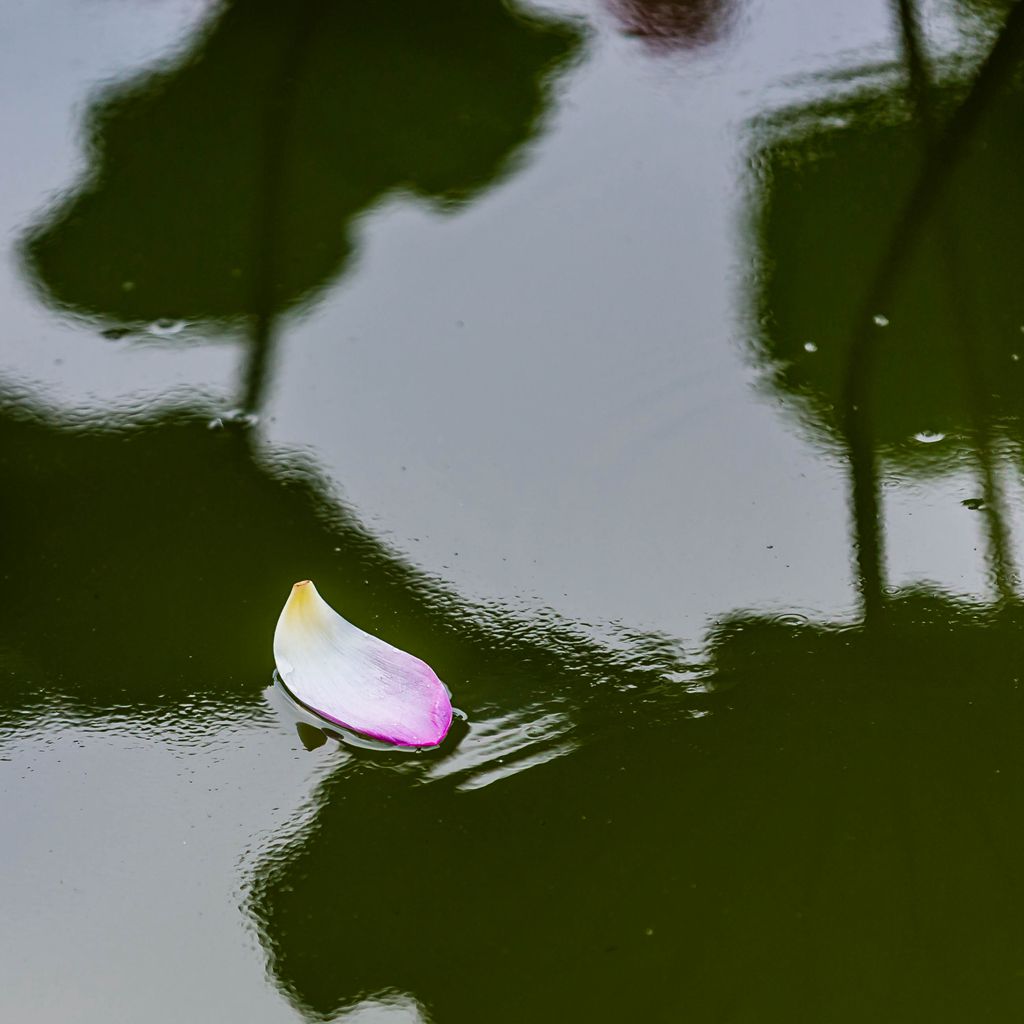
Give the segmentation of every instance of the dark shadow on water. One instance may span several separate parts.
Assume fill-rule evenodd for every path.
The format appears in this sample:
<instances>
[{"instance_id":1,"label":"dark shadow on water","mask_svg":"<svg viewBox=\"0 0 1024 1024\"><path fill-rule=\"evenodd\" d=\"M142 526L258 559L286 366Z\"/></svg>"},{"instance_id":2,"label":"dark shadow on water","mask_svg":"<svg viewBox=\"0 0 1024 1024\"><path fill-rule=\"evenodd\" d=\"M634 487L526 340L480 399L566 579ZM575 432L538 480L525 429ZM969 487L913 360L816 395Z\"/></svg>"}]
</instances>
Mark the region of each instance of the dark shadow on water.
<instances>
[{"instance_id":1,"label":"dark shadow on water","mask_svg":"<svg viewBox=\"0 0 1024 1024\"><path fill-rule=\"evenodd\" d=\"M446 771L471 775L536 755L547 746L595 740L654 705L670 716L687 712L693 701L672 680L681 660L674 641L611 627L597 635L542 609L532 614L462 599L443 583L422 573L372 535L326 486L314 467L299 457L261 447L251 430L211 428L198 409L171 409L125 422L63 422L26 401L9 398L0 405L0 515L5 523L3 610L0 650L9 672L0 699L0 717L58 706L69 716L102 719L116 709L131 709L122 728L154 718L190 720L200 700L210 713L248 715L263 705L273 663L271 643L276 618L294 580L311 575L330 602L359 625L424 658L438 671L473 724L467 742L445 746Z\"/></svg>"},{"instance_id":2,"label":"dark shadow on water","mask_svg":"<svg viewBox=\"0 0 1024 1024\"><path fill-rule=\"evenodd\" d=\"M494 184L514 166L514 156L536 133L550 94L550 78L579 48L579 33L570 25L518 15L494 0L448 0L428 6L409 0L383 4L310 0L283 5L265 0L239 0L224 5L181 56L103 92L88 114L90 164L82 182L34 229L24 244L27 263L47 301L65 310L121 325L144 325L164 317L229 322L286 310L321 288L340 272L353 255L352 233L356 218L391 190L406 190L445 208L459 205Z\"/></svg>"},{"instance_id":3,"label":"dark shadow on water","mask_svg":"<svg viewBox=\"0 0 1024 1024\"><path fill-rule=\"evenodd\" d=\"M1024 54L1024 5L1014 6L989 53L970 77L955 72L934 83L917 30L913 4L895 4L907 85L894 88L863 87L850 98L787 111L759 127L760 186L755 223L759 267L756 282L758 331L754 351L772 389L787 396L811 433L844 456L851 468L851 504L859 546L857 567L866 615L876 616L884 603L885 557L879 533L881 470L910 479L973 467L986 514L992 586L1003 599L1012 598L1014 569L1000 504L999 457L1022 448L1024 415L1024 295L1019 286L1024 267L1015 212L1024 207L1024 95L1019 74Z\"/></svg>"},{"instance_id":4,"label":"dark shadow on water","mask_svg":"<svg viewBox=\"0 0 1024 1024\"><path fill-rule=\"evenodd\" d=\"M1024 780L1024 695L1017 666L1024 664L1024 606L991 609L923 589L891 597L884 622L867 630L736 614L709 637L710 716L669 722L650 716L641 725L479 793L458 793L450 783L418 788L396 775L374 776L356 767L329 780L319 795L315 825L293 843L267 851L251 901L277 982L310 1019L328 1019L362 995L394 986L415 993L435 1020L488 1021L642 1020L829 1021L1014 1019L1024 987L1018 968L1024 952L1024 894L1016 867L1024 853L1024 823L1018 811Z\"/></svg>"},{"instance_id":5,"label":"dark shadow on water","mask_svg":"<svg viewBox=\"0 0 1024 1024\"><path fill-rule=\"evenodd\" d=\"M994 456L992 430L987 413L986 384L975 350L974 325L978 320L969 256L965 258L964 241L970 236L954 202L934 211L945 266L946 300L952 330L957 336L980 493L990 555L992 583L1001 600L1013 599L1015 573L1004 499ZM927 175L923 174L914 192L941 191L942 183L931 184L940 167L946 173L972 141L977 121L994 96L1006 88L1024 46L1024 21L1019 14L1007 23L996 46L976 76L970 92L949 124L944 126L932 103L933 75L913 0L897 0L896 5L912 107L920 128ZM903 230L913 236L916 221L905 222ZM953 147L949 139L957 139L959 146ZM889 252L897 247L894 239Z\"/></svg>"},{"instance_id":6,"label":"dark shadow on water","mask_svg":"<svg viewBox=\"0 0 1024 1024\"><path fill-rule=\"evenodd\" d=\"M961 344L939 285L945 282L942 224L952 209L969 228L959 254L970 275L973 343L986 385L989 419L1018 421L1024 399L1014 376L1014 354L1024 354L1020 330L1024 299L1016 285L1024 260L1015 241L1016 217L1023 187L1024 146L1017 128L1024 117L1024 92L1014 78L1023 50L1020 8L975 80L948 79L930 88L932 117L943 122L936 153L922 147L921 123L912 116L903 89L863 89L848 99L788 110L757 127L759 180L754 225L760 261L756 311L763 326L754 351L770 373L771 386L798 399L806 423L824 440L842 438L846 386L870 397L873 445L906 472L941 472L972 442L972 410L962 377ZM927 445L914 439L922 431L946 434L954 445Z\"/></svg>"},{"instance_id":7,"label":"dark shadow on water","mask_svg":"<svg viewBox=\"0 0 1024 1024\"><path fill-rule=\"evenodd\" d=\"M223 5L187 47L169 61L101 92L88 116L89 166L81 182L34 226L22 245L25 265L47 303L114 333L140 331L159 321L183 321L193 326L175 340L207 336L214 327L244 332L254 343L242 404L248 412L260 407L281 314L307 305L353 262L359 218L390 194L409 193L445 211L458 208L508 176L539 132L556 77L580 49L581 33L570 23L529 16L493 0L447 0L429 5L410 0L392 2L235 0Z\"/></svg>"}]
</instances>

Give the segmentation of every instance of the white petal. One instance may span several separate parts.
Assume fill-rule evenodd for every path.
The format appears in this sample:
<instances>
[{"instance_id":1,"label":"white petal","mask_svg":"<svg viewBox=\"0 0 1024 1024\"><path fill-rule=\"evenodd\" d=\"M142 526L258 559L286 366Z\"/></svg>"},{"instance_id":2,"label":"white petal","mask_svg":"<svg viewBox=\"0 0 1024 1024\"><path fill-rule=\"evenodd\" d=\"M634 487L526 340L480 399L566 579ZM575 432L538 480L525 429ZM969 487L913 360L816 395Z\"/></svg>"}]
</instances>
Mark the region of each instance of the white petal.
<instances>
[{"instance_id":1,"label":"white petal","mask_svg":"<svg viewBox=\"0 0 1024 1024\"><path fill-rule=\"evenodd\" d=\"M405 746L434 746L442 741L451 723L452 712L449 694L432 669L421 660L369 634L348 622L323 600L310 580L296 582L280 615L274 637L275 661L283 683L296 699L327 719L361 734Z\"/></svg>"}]
</instances>

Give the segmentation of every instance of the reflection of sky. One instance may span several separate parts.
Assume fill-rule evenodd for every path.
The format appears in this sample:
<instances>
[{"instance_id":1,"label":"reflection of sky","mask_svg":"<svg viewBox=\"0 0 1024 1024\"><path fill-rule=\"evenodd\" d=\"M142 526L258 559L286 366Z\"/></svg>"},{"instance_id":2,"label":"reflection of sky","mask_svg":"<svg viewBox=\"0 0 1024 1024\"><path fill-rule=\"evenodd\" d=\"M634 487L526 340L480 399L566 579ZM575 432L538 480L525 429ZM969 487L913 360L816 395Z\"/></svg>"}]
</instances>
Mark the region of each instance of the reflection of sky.
<instances>
[{"instance_id":1,"label":"reflection of sky","mask_svg":"<svg viewBox=\"0 0 1024 1024\"><path fill-rule=\"evenodd\" d=\"M261 854L269 836L280 842L309 818L303 806L318 770L333 767L328 756L312 759L302 751L290 722L277 727L269 715L247 723L205 722L203 708L196 708L196 725L178 732L161 723L151 732L76 724L59 714L34 723L4 744L0 762L0 804L9 827L4 840L3 927L0 937L0 1019L41 1021L206 1021L212 1006L231 1006L229 1019L262 1022L295 1020L295 1015L264 981L264 955L256 936L243 933L241 904L245 897L241 873ZM54 982L53 964L60 964L59 984Z\"/></svg>"},{"instance_id":2,"label":"reflection of sky","mask_svg":"<svg viewBox=\"0 0 1024 1024\"><path fill-rule=\"evenodd\" d=\"M534 145L526 168L452 218L395 199L366 219L355 266L310 317L287 331L263 427L268 443L310 449L371 530L470 598L499 595L526 611L538 603L584 621L616 620L694 640L710 618L736 608L801 608L822 616L840 615L850 605L845 474L801 440L779 408L752 388L737 300L747 259L743 249L745 122L765 105L794 101L815 88L807 73L887 58L894 38L887 4L789 2L749 5L739 18L733 45L691 60L652 62L601 13L588 62L566 77L548 132ZM50 808L19 835L18 861L29 881L1 894L7 934L20 940L0 983L0 1016L22 1017L38 1001L34 970L54 959L81 972L49 993L76 992L75 1008L52 1005L52 1018L84 1019L130 974L124 1019L202 1020L204 1007L232 993L233 1017L253 1022L294 1019L270 986L260 987L264 959L256 938L242 948L238 853L302 815L295 810L337 754L332 746L306 756L285 727L249 727L181 760L161 743L90 736L71 727L49 748L33 733L6 750L5 806ZM203 16L199 3L25 5L6 13L0 76L4 138L0 218L9 241L83 165L77 141L85 98L97 83L155 59ZM4 330L0 377L40 388L66 406L130 403L178 384L214 391L231 404L241 351L230 346L173 350L104 341L58 319L32 296L7 247L0 277ZM977 519L959 505L976 487L954 477L886 492L892 582L925 577L962 592L982 587ZM91 922L111 911L90 904L116 890L125 903L121 931L96 937ZM32 888L63 883L72 894L54 918L41 918ZM137 786L137 804L127 807L96 796L129 773ZM263 775L249 772L284 736L297 748L286 772L268 755ZM169 949L152 940L183 933L175 914L194 918L195 946ZM392 1020L368 1003L352 1020ZM60 774L34 773L44 758L60 758ZM470 744L460 770L479 778ZM191 983L168 987L167 971ZM149 803L149 791L179 802Z\"/></svg>"},{"instance_id":3,"label":"reflection of sky","mask_svg":"<svg viewBox=\"0 0 1024 1024\"><path fill-rule=\"evenodd\" d=\"M414 1000L401 994L389 994L382 996L363 1000L334 1019L333 1024L423 1024L425 1018L422 1011Z\"/></svg>"}]
</instances>

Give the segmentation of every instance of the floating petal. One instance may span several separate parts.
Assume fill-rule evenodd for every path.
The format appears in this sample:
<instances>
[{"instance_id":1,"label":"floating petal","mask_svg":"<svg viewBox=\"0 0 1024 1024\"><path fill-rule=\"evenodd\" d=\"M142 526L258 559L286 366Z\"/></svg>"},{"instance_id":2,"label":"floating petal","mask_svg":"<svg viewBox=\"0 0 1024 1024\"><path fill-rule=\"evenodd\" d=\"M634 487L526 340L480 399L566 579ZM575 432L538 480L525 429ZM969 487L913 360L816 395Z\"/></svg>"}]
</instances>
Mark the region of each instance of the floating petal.
<instances>
[{"instance_id":1,"label":"floating petal","mask_svg":"<svg viewBox=\"0 0 1024 1024\"><path fill-rule=\"evenodd\" d=\"M452 710L448 692L431 668L421 660L369 634L348 622L324 601L310 580L295 583L279 618L274 637L274 656L282 682L295 698L321 716L356 732L402 746L432 746L442 742L451 724Z\"/></svg>"}]
</instances>

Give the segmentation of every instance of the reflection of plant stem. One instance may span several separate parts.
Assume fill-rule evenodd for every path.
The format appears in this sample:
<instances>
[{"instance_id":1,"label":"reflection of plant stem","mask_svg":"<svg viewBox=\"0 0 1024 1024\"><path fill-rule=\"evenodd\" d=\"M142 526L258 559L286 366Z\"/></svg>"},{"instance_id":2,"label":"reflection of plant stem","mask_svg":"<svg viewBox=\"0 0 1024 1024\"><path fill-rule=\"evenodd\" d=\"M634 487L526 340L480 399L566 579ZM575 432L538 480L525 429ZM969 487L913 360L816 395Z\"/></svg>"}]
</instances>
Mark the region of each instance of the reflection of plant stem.
<instances>
[{"instance_id":1,"label":"reflection of plant stem","mask_svg":"<svg viewBox=\"0 0 1024 1024\"><path fill-rule=\"evenodd\" d=\"M876 621L884 605L885 595L884 572L884 538L881 526L881 499L876 460L873 451L870 431L865 429L858 432L847 430L847 450L850 467L853 510L853 528L857 559L858 582L862 604L862 613L866 623Z\"/></svg>"},{"instance_id":2,"label":"reflection of plant stem","mask_svg":"<svg viewBox=\"0 0 1024 1024\"><path fill-rule=\"evenodd\" d=\"M978 436L979 470L981 481L990 565L989 572L1000 600L1008 602L1016 598L1014 583L1016 572L1012 551L1011 537L1006 524L1004 499L992 457L987 425L985 425L985 437Z\"/></svg>"},{"instance_id":3,"label":"reflection of plant stem","mask_svg":"<svg viewBox=\"0 0 1024 1024\"><path fill-rule=\"evenodd\" d=\"M985 408L986 384L978 363L976 349L971 343L971 327L976 321L963 304L971 294L958 259L960 236L958 220L952 210L950 216L943 226L945 263L949 280L947 289L954 323L958 333L961 358L974 436L974 451L983 503L982 510L984 518L990 579L1000 600L1009 601L1016 597L1013 582L1014 572L1009 530L1006 524L1004 500L993 455L993 438Z\"/></svg>"},{"instance_id":4,"label":"reflection of plant stem","mask_svg":"<svg viewBox=\"0 0 1024 1024\"><path fill-rule=\"evenodd\" d=\"M921 125L926 149L933 145L935 140L935 123L930 97L931 79L925 55L915 0L894 0L897 8L896 13L908 75L908 90L913 108Z\"/></svg>"},{"instance_id":5,"label":"reflection of plant stem","mask_svg":"<svg viewBox=\"0 0 1024 1024\"><path fill-rule=\"evenodd\" d=\"M870 417L870 389L877 350L879 330L872 318L889 307L897 284L928 220L961 158L991 97L1001 89L1013 73L1024 46L1024 0L1017 0L990 52L981 65L967 96L928 146L922 169L896 222L888 244L856 317L846 368L843 401L843 427L851 464L854 529L858 555L858 570L865 620L873 619L884 603L883 571L884 559L880 517L880 499L873 433ZM901 24L905 8L901 4Z\"/></svg>"},{"instance_id":6,"label":"reflection of plant stem","mask_svg":"<svg viewBox=\"0 0 1024 1024\"><path fill-rule=\"evenodd\" d=\"M294 149L292 135L298 88L311 40L325 5L321 4L311 9L304 8L293 20L291 44L284 48L278 74L272 77L265 98L265 125L263 139L262 186L256 191L262 202L257 213L253 244L255 258L252 280L249 357L245 366L242 408L246 414L257 414L264 401L272 364L276 339L276 296L285 243L283 227L288 180L288 160Z\"/></svg>"},{"instance_id":7,"label":"reflection of plant stem","mask_svg":"<svg viewBox=\"0 0 1024 1024\"><path fill-rule=\"evenodd\" d=\"M1013 586L1013 560L1002 495L992 455L992 440L988 417L985 410L985 383L978 362L976 348L971 342L973 324L977 322L976 310L968 309L973 292L966 280L961 260L961 237L955 191L949 195L948 210L938 210L937 225L942 235L941 253L948 281L945 289L959 345L975 443L975 453L983 501L990 577L1001 600L1010 600L1015 596ZM932 81L921 36L914 0L896 0L903 49L908 71L908 84L913 108L920 122L925 160L937 141L937 120L931 100Z\"/></svg>"},{"instance_id":8,"label":"reflection of plant stem","mask_svg":"<svg viewBox=\"0 0 1024 1024\"><path fill-rule=\"evenodd\" d=\"M276 337L274 319L271 315L258 314L252 316L252 330L249 341L249 349L244 371L244 389L241 405L242 412L248 416L254 416L258 414L265 398L268 379Z\"/></svg>"}]
</instances>

